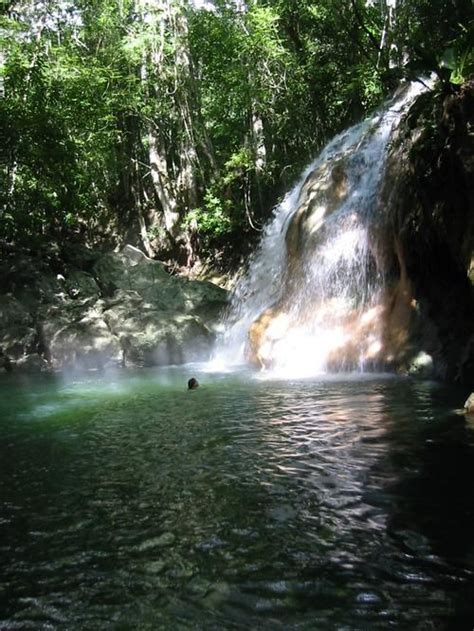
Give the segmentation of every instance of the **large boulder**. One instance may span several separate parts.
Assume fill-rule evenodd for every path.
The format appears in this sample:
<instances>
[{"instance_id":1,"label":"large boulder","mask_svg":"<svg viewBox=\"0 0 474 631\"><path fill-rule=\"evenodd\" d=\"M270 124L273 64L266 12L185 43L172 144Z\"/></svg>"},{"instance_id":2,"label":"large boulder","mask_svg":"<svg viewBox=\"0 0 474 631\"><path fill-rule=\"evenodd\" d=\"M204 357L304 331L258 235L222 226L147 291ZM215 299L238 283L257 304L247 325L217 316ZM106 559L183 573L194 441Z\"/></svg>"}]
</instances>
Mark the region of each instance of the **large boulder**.
<instances>
[{"instance_id":1,"label":"large boulder","mask_svg":"<svg viewBox=\"0 0 474 631\"><path fill-rule=\"evenodd\" d=\"M177 292L176 301L179 302L179 308L184 310L186 313L198 315L206 324L212 328L216 323L220 315L227 304L228 292L222 288L208 281L201 281L191 280L181 277L176 278L177 287L176 292Z\"/></svg>"},{"instance_id":2,"label":"large boulder","mask_svg":"<svg viewBox=\"0 0 474 631\"><path fill-rule=\"evenodd\" d=\"M124 363L143 365L154 365L175 364L206 357L210 350L214 335L198 316L173 312L155 307L143 299L137 292L120 290L119 299L114 301L103 313L109 329L119 338L123 353Z\"/></svg>"},{"instance_id":3,"label":"large boulder","mask_svg":"<svg viewBox=\"0 0 474 631\"><path fill-rule=\"evenodd\" d=\"M151 260L144 256L140 258L135 255L135 253L131 254L129 249L125 248L121 253L108 253L102 256L93 267L93 274L104 295L110 296L118 289L142 291L152 288L159 283L168 283L170 278L161 262Z\"/></svg>"},{"instance_id":4,"label":"large boulder","mask_svg":"<svg viewBox=\"0 0 474 631\"><path fill-rule=\"evenodd\" d=\"M227 303L227 291L207 281L194 281L183 277L169 276L162 263L150 259L134 247L127 246L119 253L106 254L95 265L94 272L99 285L106 296L104 303L104 318L110 330L120 341L125 362L149 365L176 363L206 358L210 351L215 334L215 328L220 314Z\"/></svg>"},{"instance_id":5,"label":"large boulder","mask_svg":"<svg viewBox=\"0 0 474 631\"><path fill-rule=\"evenodd\" d=\"M34 352L37 344L37 334L34 323L34 319L30 313L14 296L8 294L6 295L0 295L0 348L5 356L11 360L15 361L24 355L30 352Z\"/></svg>"},{"instance_id":6,"label":"large boulder","mask_svg":"<svg viewBox=\"0 0 474 631\"><path fill-rule=\"evenodd\" d=\"M44 346L48 349L49 359L54 367L61 368L65 366L87 368L100 368L121 361L121 349L118 337L111 332L102 315L102 305L87 307L67 304L60 307L54 306L45 313L42 325L42 338Z\"/></svg>"},{"instance_id":7,"label":"large boulder","mask_svg":"<svg viewBox=\"0 0 474 631\"><path fill-rule=\"evenodd\" d=\"M13 275L9 282L12 292L0 296L0 368L28 372L52 367L56 369L67 367L96 368L122 363L141 365L172 364L206 358L210 351L219 315L227 301L227 292L209 282L194 281L168 274L163 264L150 259L135 247L128 245L120 252L101 254L79 250L77 259L87 263L87 269L75 269L69 259L59 274L39 264L37 270L30 257L18 278ZM18 265L10 261L7 269L16 273Z\"/></svg>"},{"instance_id":8,"label":"large boulder","mask_svg":"<svg viewBox=\"0 0 474 631\"><path fill-rule=\"evenodd\" d=\"M167 273L163 263L149 259L137 249L127 245L120 253L110 253L103 256L94 267L93 272L99 286L108 298L114 300L116 291L120 290L137 292L148 304L160 310L172 312L198 313L204 317L215 319L227 302L227 291L207 281L194 281L183 277L173 276Z\"/></svg>"}]
</instances>

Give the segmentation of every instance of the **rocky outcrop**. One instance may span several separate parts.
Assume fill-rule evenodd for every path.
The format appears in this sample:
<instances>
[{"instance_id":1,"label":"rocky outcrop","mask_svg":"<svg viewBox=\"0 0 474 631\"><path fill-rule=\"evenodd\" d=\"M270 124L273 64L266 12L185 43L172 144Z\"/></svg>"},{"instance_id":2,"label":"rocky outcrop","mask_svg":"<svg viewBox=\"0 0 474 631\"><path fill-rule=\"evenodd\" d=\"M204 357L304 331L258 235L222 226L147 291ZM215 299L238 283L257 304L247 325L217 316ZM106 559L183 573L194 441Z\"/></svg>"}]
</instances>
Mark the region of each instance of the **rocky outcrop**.
<instances>
[{"instance_id":1,"label":"rocky outcrop","mask_svg":"<svg viewBox=\"0 0 474 631\"><path fill-rule=\"evenodd\" d=\"M473 288L474 232L474 81L470 81L454 94L426 93L418 99L399 128L389 156L380 212L385 218L385 228L379 244L383 246L384 273L394 286L405 276L410 284L408 294L409 308L406 312L406 342L400 356L401 364L409 365L409 357L416 352L424 352L432 358L434 375L450 381L472 382L474 378L474 297Z\"/></svg>"},{"instance_id":2,"label":"rocky outcrop","mask_svg":"<svg viewBox=\"0 0 474 631\"><path fill-rule=\"evenodd\" d=\"M279 299L265 309L249 328L248 359L258 367L271 367L280 343L288 344L295 326L304 328L309 321L314 331L315 313L343 340L327 356L326 369L355 369L362 358L366 367L390 369L406 374L468 383L474 381L474 84L471 80L450 96L434 90L420 95L401 121L390 143L383 180L378 192L378 201L370 222L368 246L362 254L367 260L356 271L364 269L363 284L377 283L378 289L373 302L356 301L339 315L330 280L320 277L317 267L323 258L312 255L325 247L326 234L337 220L340 232L351 233L351 214L339 210L353 194L358 195L357 182L364 174L364 158L359 150L330 156L309 175L299 194L298 207L289 220L286 235L287 261ZM340 253L334 276L335 285L344 272L344 255ZM348 192L347 166L350 162L351 181ZM331 238L336 241L338 233L333 230Z\"/></svg>"},{"instance_id":3,"label":"rocky outcrop","mask_svg":"<svg viewBox=\"0 0 474 631\"><path fill-rule=\"evenodd\" d=\"M227 292L209 282L189 280L183 277L170 276L160 262L151 260L133 246L127 246L119 253L83 253L74 257L74 261L84 261L84 270L69 265L58 275L32 258L24 257L18 274L18 260L4 264L3 274L6 293L0 295L0 347L2 351L0 368L25 372L72 367L100 368L110 365L162 365L206 358L215 336L215 327L220 312L227 302Z\"/></svg>"}]
</instances>

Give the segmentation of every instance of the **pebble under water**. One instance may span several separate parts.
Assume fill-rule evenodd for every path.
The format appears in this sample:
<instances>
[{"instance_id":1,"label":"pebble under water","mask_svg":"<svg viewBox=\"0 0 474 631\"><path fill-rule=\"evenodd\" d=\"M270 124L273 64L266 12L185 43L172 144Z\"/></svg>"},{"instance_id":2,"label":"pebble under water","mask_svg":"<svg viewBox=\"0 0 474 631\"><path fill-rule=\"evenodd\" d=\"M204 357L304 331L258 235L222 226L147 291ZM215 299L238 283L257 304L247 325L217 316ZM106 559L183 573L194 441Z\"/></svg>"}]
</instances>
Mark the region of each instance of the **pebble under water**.
<instances>
[{"instance_id":1,"label":"pebble under water","mask_svg":"<svg viewBox=\"0 0 474 631\"><path fill-rule=\"evenodd\" d=\"M210 374L186 367L65 379L51 376L16 382L7 374L0 383L0 629L472 629L474 622L474 422L456 412L463 402L466 391L436 384L382 376L336 376L319 380L268 381L247 373ZM196 376L202 386L192 392L185 389L188 377Z\"/></svg>"}]
</instances>

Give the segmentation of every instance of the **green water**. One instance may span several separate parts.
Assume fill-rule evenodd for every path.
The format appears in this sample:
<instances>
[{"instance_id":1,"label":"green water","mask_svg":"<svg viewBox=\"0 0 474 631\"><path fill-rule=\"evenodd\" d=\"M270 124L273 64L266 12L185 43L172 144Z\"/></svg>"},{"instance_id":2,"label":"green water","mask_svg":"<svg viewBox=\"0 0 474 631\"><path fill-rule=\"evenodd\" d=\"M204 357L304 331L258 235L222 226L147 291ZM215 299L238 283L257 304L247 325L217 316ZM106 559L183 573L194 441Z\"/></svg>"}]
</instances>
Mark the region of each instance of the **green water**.
<instances>
[{"instance_id":1,"label":"green water","mask_svg":"<svg viewBox=\"0 0 474 631\"><path fill-rule=\"evenodd\" d=\"M466 391L433 384L383 377L352 377L296 382L263 381L250 374L207 375L196 367L68 378L48 377L16 383L9 375L0 380L0 629L471 629L474 625L474 425L457 413ZM184 387L188 377L197 375L202 387L189 393Z\"/></svg>"}]
</instances>

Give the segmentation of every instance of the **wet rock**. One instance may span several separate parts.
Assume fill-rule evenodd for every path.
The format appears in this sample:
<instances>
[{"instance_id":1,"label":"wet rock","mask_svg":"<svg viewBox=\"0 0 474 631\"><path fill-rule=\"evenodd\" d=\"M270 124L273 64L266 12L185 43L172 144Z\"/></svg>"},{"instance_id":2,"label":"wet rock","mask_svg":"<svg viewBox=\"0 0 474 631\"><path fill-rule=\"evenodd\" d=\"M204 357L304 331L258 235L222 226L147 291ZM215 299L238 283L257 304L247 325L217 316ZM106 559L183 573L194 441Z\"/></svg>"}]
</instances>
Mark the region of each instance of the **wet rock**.
<instances>
[{"instance_id":1,"label":"wet rock","mask_svg":"<svg viewBox=\"0 0 474 631\"><path fill-rule=\"evenodd\" d=\"M271 366L273 343L279 339L278 334L272 333L273 326L278 317L282 315L276 307L270 307L261 314L252 324L249 330L248 336L247 355L248 361L259 368L266 368ZM286 327L282 332L286 333Z\"/></svg>"},{"instance_id":2,"label":"wet rock","mask_svg":"<svg viewBox=\"0 0 474 631\"><path fill-rule=\"evenodd\" d=\"M464 405L464 409L467 414L474 414L474 392L470 394Z\"/></svg>"},{"instance_id":3,"label":"wet rock","mask_svg":"<svg viewBox=\"0 0 474 631\"><path fill-rule=\"evenodd\" d=\"M472 290L472 264L474 249L474 136L470 132L474 99L474 81L470 80L455 93L443 99L430 93L423 94L411 108L392 143L389 155L381 206L388 220L383 238L387 273L395 277L404 269L408 272L413 296L417 303L419 314L418 330L411 328L408 332L412 344L432 356L436 375L448 380L471 383L474 376L474 296ZM393 257L390 264L390 251Z\"/></svg>"},{"instance_id":4,"label":"wet rock","mask_svg":"<svg viewBox=\"0 0 474 631\"><path fill-rule=\"evenodd\" d=\"M0 369L2 369L6 372L12 372L14 365L11 360L9 356L4 353L0 348Z\"/></svg>"},{"instance_id":5,"label":"wet rock","mask_svg":"<svg viewBox=\"0 0 474 631\"><path fill-rule=\"evenodd\" d=\"M6 357L11 361L15 361L19 359L24 355L36 351L37 339L37 333L34 327L34 319L32 315L18 299L8 293L7 295L0 296L0 348Z\"/></svg>"},{"instance_id":6,"label":"wet rock","mask_svg":"<svg viewBox=\"0 0 474 631\"><path fill-rule=\"evenodd\" d=\"M22 357L17 361L14 368L15 372L32 373L45 372L50 370L50 364L43 358L37 354L30 354Z\"/></svg>"},{"instance_id":7,"label":"wet rock","mask_svg":"<svg viewBox=\"0 0 474 631\"><path fill-rule=\"evenodd\" d=\"M29 311L22 305L18 299L11 294L7 294L5 295L0 295L0 330L11 329L15 327L25 327L30 326L33 322L33 318Z\"/></svg>"},{"instance_id":8,"label":"wet rock","mask_svg":"<svg viewBox=\"0 0 474 631\"><path fill-rule=\"evenodd\" d=\"M329 316L348 340L328 357L326 369L341 370L357 368L357 357L377 369L386 368L427 378L433 377L472 384L474 377L474 295L472 286L474 274L474 136L471 131L474 100L474 80L470 80L454 94L443 98L436 92L428 92L418 97L402 120L389 146L384 179L381 187L376 219L370 225L370 239L367 245L367 282L383 278L383 289L376 305L380 312L372 322L366 318L372 315L355 305L346 318L338 320L337 308ZM283 276L281 296L277 302L257 317L249 331L248 355L251 362L261 367L270 367L278 353L282 315L291 314L290 333L312 319L316 305L319 312L324 306L318 286L311 278L319 273L311 256L326 240L335 211L348 199L348 173L352 186L361 181L367 168L359 150L354 155L341 158L337 155L317 166L308 177L301 190L296 210L289 220L286 235L287 263ZM344 225L350 227L351 215L347 214ZM300 300L303 286L307 306Z\"/></svg>"},{"instance_id":9,"label":"wet rock","mask_svg":"<svg viewBox=\"0 0 474 631\"><path fill-rule=\"evenodd\" d=\"M0 330L0 347L3 349L4 353L14 360L22 358L25 354L37 352L37 332L34 328L25 326L20 326L18 327L11 327Z\"/></svg>"},{"instance_id":10,"label":"wet rock","mask_svg":"<svg viewBox=\"0 0 474 631\"><path fill-rule=\"evenodd\" d=\"M409 367L408 372L411 376L423 377L424 378L429 378L434 376L434 364L432 356L428 354L421 350L412 361Z\"/></svg>"}]
</instances>

